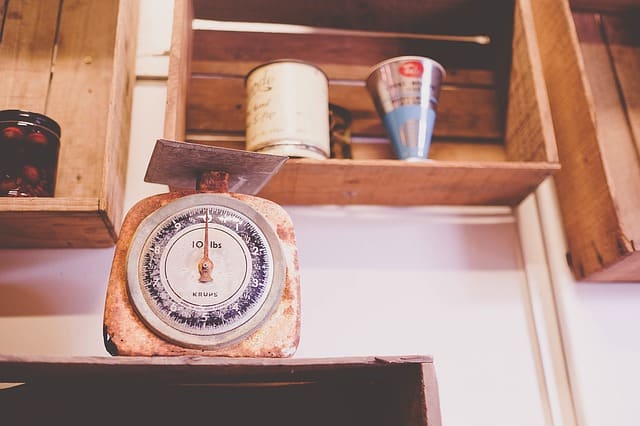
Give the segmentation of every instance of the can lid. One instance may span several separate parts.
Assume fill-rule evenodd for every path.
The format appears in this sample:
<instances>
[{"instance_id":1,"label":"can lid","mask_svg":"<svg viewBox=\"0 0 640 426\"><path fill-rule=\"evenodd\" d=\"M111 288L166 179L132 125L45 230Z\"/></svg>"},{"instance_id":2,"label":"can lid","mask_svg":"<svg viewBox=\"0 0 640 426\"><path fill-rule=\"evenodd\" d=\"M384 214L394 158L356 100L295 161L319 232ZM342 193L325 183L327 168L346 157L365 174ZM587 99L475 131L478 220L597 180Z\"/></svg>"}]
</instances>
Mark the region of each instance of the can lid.
<instances>
[{"instance_id":1,"label":"can lid","mask_svg":"<svg viewBox=\"0 0 640 426\"><path fill-rule=\"evenodd\" d=\"M54 133L59 139L61 136L61 130L60 126L56 121L45 115L33 112L13 109L14 110L0 110L0 121L21 121L28 122L45 127Z\"/></svg>"},{"instance_id":2,"label":"can lid","mask_svg":"<svg viewBox=\"0 0 640 426\"><path fill-rule=\"evenodd\" d=\"M281 63L291 63L304 65L312 67L320 71L324 75L326 80L329 81L329 78L325 71L318 66L312 63L303 60L297 59L293 59L283 58L281 59L277 59L266 62L258 65L248 71L244 79L244 83L246 86L247 81L251 74L257 70L266 66Z\"/></svg>"}]
</instances>

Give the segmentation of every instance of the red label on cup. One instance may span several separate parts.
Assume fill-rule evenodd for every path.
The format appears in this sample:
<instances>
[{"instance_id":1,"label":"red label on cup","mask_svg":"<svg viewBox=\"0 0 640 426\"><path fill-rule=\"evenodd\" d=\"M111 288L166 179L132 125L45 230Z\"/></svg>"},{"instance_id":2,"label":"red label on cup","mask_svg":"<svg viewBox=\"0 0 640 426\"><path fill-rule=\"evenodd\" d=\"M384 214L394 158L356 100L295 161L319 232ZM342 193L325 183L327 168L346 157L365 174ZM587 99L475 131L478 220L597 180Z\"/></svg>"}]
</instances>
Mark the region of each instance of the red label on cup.
<instances>
[{"instance_id":1,"label":"red label on cup","mask_svg":"<svg viewBox=\"0 0 640 426\"><path fill-rule=\"evenodd\" d=\"M406 77L421 77L424 71L422 63L418 61L408 61L399 66L399 70L400 74Z\"/></svg>"}]
</instances>

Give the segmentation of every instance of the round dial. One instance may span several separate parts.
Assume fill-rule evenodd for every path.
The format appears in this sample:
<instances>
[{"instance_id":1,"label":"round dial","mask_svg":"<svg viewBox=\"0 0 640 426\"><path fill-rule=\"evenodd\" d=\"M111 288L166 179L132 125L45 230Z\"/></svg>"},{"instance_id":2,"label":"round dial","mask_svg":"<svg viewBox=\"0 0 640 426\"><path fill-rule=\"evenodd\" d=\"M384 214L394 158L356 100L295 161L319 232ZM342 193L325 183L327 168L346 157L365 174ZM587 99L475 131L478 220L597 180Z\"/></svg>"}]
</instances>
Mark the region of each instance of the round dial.
<instances>
[{"instance_id":1,"label":"round dial","mask_svg":"<svg viewBox=\"0 0 640 426\"><path fill-rule=\"evenodd\" d=\"M264 217L248 205L231 197L214 194L201 193L183 197L155 211L142 222L136 231L128 255L128 290L135 309L142 320L155 333L178 345L195 348L212 349L232 343L252 333L270 316L279 300L284 287L285 267L279 239Z\"/></svg>"}]
</instances>

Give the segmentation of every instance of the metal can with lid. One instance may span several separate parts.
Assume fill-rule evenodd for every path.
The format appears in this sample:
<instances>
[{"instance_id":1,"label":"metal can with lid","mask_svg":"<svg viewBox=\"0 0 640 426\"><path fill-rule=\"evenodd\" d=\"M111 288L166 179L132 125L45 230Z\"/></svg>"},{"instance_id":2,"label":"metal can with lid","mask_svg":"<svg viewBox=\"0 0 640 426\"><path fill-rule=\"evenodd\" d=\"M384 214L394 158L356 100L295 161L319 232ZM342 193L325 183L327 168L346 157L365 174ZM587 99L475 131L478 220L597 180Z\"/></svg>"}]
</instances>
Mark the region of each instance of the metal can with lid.
<instances>
[{"instance_id":1,"label":"metal can with lid","mask_svg":"<svg viewBox=\"0 0 640 426\"><path fill-rule=\"evenodd\" d=\"M42 114L14 109L0 111L0 196L47 197L52 197L54 193L60 143L61 129L57 122Z\"/></svg>"},{"instance_id":2,"label":"metal can with lid","mask_svg":"<svg viewBox=\"0 0 640 426\"><path fill-rule=\"evenodd\" d=\"M328 79L325 73L314 65L302 61L283 59L263 64L251 70L246 76L245 83L247 100L246 115L246 150L296 157L305 157L319 159L330 158L330 134L328 116Z\"/></svg>"}]
</instances>

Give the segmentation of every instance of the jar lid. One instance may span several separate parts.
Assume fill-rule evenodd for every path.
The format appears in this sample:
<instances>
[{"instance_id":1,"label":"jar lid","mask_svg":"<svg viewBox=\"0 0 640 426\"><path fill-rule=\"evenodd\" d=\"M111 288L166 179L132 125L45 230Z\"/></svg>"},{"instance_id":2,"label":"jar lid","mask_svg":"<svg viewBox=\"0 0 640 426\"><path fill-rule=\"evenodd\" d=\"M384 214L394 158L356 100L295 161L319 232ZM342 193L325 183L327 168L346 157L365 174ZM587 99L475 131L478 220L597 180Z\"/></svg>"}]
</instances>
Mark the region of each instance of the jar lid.
<instances>
[{"instance_id":1,"label":"jar lid","mask_svg":"<svg viewBox=\"0 0 640 426\"><path fill-rule=\"evenodd\" d=\"M61 129L58 123L45 115L29 111L15 110L0 110L0 121L23 121L43 126L53 132L59 139L61 136Z\"/></svg>"}]
</instances>

